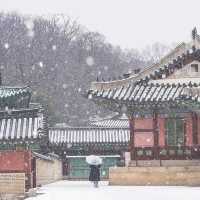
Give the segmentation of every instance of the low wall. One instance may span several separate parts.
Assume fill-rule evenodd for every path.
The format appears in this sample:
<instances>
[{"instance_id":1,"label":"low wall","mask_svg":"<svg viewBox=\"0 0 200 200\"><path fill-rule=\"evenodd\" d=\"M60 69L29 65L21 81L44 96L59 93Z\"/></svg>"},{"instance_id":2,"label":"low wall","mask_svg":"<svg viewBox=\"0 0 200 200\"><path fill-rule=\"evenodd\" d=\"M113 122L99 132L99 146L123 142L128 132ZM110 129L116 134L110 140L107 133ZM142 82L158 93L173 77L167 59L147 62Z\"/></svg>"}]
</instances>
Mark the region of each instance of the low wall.
<instances>
[{"instance_id":1,"label":"low wall","mask_svg":"<svg viewBox=\"0 0 200 200\"><path fill-rule=\"evenodd\" d=\"M131 167L153 167L160 166L158 167L164 166L162 167L177 166L200 166L200 160L194 159L192 160L136 160L138 161L132 160L130 161L128 166Z\"/></svg>"},{"instance_id":2,"label":"low wall","mask_svg":"<svg viewBox=\"0 0 200 200\"><path fill-rule=\"evenodd\" d=\"M25 173L0 173L0 194L24 194L25 192Z\"/></svg>"},{"instance_id":3,"label":"low wall","mask_svg":"<svg viewBox=\"0 0 200 200\"><path fill-rule=\"evenodd\" d=\"M52 161L41 159L36 159L36 185L38 186L50 183L55 181L63 179L62 178L62 163L61 161L57 159L53 159Z\"/></svg>"},{"instance_id":4,"label":"low wall","mask_svg":"<svg viewBox=\"0 0 200 200\"><path fill-rule=\"evenodd\" d=\"M175 185L196 186L200 186L200 167L198 166L185 166L187 167L180 166L176 167L174 166L170 166L168 167L124 167L110 168L109 173L109 184L112 185L166 185Z\"/></svg>"}]
</instances>

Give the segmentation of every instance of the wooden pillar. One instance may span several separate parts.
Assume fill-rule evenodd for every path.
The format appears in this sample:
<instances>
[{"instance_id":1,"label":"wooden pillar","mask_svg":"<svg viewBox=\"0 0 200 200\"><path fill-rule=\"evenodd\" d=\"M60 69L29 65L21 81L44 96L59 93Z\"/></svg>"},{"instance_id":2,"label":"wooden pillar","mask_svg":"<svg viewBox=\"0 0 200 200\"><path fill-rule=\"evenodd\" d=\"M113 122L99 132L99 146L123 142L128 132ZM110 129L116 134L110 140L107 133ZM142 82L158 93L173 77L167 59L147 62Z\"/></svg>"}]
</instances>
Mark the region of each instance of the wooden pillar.
<instances>
[{"instance_id":1,"label":"wooden pillar","mask_svg":"<svg viewBox=\"0 0 200 200\"><path fill-rule=\"evenodd\" d=\"M153 113L153 128L154 144L154 157L155 159L159 159L159 151L158 153L159 148L158 150L159 144L159 137L158 122L158 114L156 110L154 110Z\"/></svg>"},{"instance_id":2,"label":"wooden pillar","mask_svg":"<svg viewBox=\"0 0 200 200\"><path fill-rule=\"evenodd\" d=\"M134 116L132 113L129 119L130 133L130 141L129 148L131 156L131 160L135 160L135 156L134 145L135 147L134 142Z\"/></svg>"},{"instance_id":3,"label":"wooden pillar","mask_svg":"<svg viewBox=\"0 0 200 200\"><path fill-rule=\"evenodd\" d=\"M2 73L0 71L0 86L2 86Z\"/></svg>"},{"instance_id":4,"label":"wooden pillar","mask_svg":"<svg viewBox=\"0 0 200 200\"><path fill-rule=\"evenodd\" d=\"M192 131L193 145L197 145L198 143L198 117L196 113L194 111L192 114Z\"/></svg>"}]
</instances>

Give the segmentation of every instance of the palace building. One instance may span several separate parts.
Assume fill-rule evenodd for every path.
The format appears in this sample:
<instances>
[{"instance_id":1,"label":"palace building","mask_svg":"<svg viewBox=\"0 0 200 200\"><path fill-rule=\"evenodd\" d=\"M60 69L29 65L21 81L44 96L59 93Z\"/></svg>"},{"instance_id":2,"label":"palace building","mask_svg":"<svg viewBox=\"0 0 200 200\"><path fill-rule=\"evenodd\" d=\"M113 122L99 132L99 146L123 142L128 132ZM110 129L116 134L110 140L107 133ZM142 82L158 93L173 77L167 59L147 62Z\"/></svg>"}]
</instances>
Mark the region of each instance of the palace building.
<instances>
[{"instance_id":1,"label":"palace building","mask_svg":"<svg viewBox=\"0 0 200 200\"><path fill-rule=\"evenodd\" d=\"M117 112L125 112L129 118L130 128L130 140L129 149L132 161L143 160L169 160L200 159L200 68L200 38L195 28L192 32L192 41L188 43L182 43L173 50L166 56L157 63L140 71L138 74L130 74L128 78L106 82L93 82L88 92L87 97L94 102L107 107L107 109Z\"/></svg>"}]
</instances>

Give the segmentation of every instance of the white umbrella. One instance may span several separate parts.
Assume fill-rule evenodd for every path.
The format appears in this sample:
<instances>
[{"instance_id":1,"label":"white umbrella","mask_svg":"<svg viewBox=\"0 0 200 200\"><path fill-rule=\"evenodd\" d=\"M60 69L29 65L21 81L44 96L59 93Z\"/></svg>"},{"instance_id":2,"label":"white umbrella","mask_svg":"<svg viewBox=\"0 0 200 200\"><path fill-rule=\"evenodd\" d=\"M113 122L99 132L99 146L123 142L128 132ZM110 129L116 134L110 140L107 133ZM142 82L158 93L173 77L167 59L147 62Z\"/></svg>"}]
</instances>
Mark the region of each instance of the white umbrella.
<instances>
[{"instance_id":1,"label":"white umbrella","mask_svg":"<svg viewBox=\"0 0 200 200\"><path fill-rule=\"evenodd\" d=\"M99 156L93 155L88 156L86 158L86 162L91 165L101 165L102 164L102 160Z\"/></svg>"}]
</instances>

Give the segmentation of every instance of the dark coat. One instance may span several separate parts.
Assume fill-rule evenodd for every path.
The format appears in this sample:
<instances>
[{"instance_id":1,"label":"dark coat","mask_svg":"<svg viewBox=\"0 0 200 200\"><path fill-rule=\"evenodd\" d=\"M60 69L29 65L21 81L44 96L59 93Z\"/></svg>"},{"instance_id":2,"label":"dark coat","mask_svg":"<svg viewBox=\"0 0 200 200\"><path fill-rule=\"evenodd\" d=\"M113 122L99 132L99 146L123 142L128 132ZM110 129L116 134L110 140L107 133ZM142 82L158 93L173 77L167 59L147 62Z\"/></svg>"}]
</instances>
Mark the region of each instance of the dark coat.
<instances>
[{"instance_id":1,"label":"dark coat","mask_svg":"<svg viewBox=\"0 0 200 200\"><path fill-rule=\"evenodd\" d=\"M90 170L89 181L100 181L100 165L90 165Z\"/></svg>"}]
</instances>

